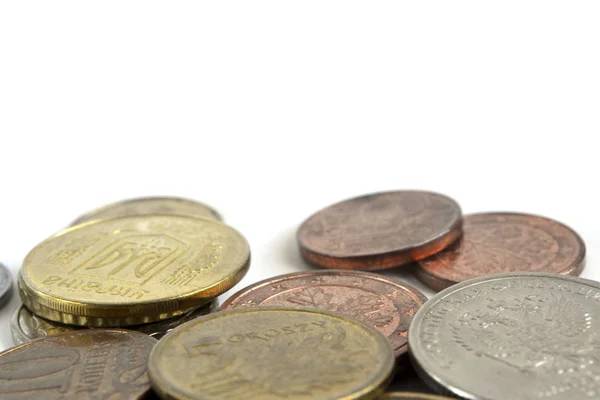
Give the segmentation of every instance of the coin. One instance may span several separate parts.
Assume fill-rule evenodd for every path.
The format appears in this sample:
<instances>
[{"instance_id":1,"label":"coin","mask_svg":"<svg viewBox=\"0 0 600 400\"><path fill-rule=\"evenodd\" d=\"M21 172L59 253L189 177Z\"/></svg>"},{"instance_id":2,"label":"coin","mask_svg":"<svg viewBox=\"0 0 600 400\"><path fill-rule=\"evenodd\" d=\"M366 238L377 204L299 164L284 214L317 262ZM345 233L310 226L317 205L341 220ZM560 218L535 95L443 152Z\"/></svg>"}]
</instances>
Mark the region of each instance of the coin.
<instances>
[{"instance_id":1,"label":"coin","mask_svg":"<svg viewBox=\"0 0 600 400\"><path fill-rule=\"evenodd\" d=\"M65 333L88 328L80 326L63 324L45 319L34 314L25 307L21 306L14 311L11 320L11 334L14 344L18 345L38 338ZM209 304L176 317L148 324L132 326L126 329L133 330L146 334L157 339L159 339L174 328L188 321L198 317L203 316L215 311L218 306L218 300L215 299Z\"/></svg>"},{"instance_id":2,"label":"coin","mask_svg":"<svg viewBox=\"0 0 600 400\"><path fill-rule=\"evenodd\" d=\"M12 277L10 272L7 267L0 263L0 307L3 307L10 299L12 292Z\"/></svg>"},{"instance_id":3,"label":"coin","mask_svg":"<svg viewBox=\"0 0 600 400\"><path fill-rule=\"evenodd\" d=\"M533 215L513 213L484 213L465 216L463 222L463 236L457 243L446 250L426 260L421 261L416 270L417 275L422 282L437 291L459 282L477 277L500 273L526 271L579 275L584 268L585 244L578 234L565 225L547 218Z\"/></svg>"},{"instance_id":4,"label":"coin","mask_svg":"<svg viewBox=\"0 0 600 400\"><path fill-rule=\"evenodd\" d=\"M325 399L372 399L381 393L393 372L394 358L390 344L380 332L360 321L331 312L311 309L274 307L258 307L237 309L215 313L189 322L173 330L162 339L150 354L149 373L152 386L159 396L170 399L217 400L247 398L266 400L293 398L298 400Z\"/></svg>"},{"instance_id":5,"label":"coin","mask_svg":"<svg viewBox=\"0 0 600 400\"><path fill-rule=\"evenodd\" d=\"M474 279L453 286L439 293L427 302L415 315L409 333L409 350L415 367L431 387L444 389L459 397L476 400L525 400L536 399L571 400L600 398L600 325L596 322L600 317L600 283L569 276L540 273L509 273Z\"/></svg>"},{"instance_id":6,"label":"coin","mask_svg":"<svg viewBox=\"0 0 600 400\"><path fill-rule=\"evenodd\" d=\"M415 400L452 400L451 398L434 395L422 393L402 392L389 392L379 398L382 400L392 400L396 399Z\"/></svg>"},{"instance_id":7,"label":"coin","mask_svg":"<svg viewBox=\"0 0 600 400\"><path fill-rule=\"evenodd\" d=\"M168 215L183 215L195 217L201 217L221 221L222 219L216 210L202 203L192 200L174 197L146 197L125 200L107 205L87 213L81 216L72 223L71 226L77 225L91 220L130 216L159 214Z\"/></svg>"},{"instance_id":8,"label":"coin","mask_svg":"<svg viewBox=\"0 0 600 400\"><path fill-rule=\"evenodd\" d=\"M249 265L249 248L245 239L235 230L221 223L204 219L181 216L157 216L126 217L90 222L66 230L41 243L27 255L18 277L19 292L25 306L34 313L50 320L67 324L99 327L139 325L180 315L198 307L232 287L244 276Z\"/></svg>"},{"instance_id":9,"label":"coin","mask_svg":"<svg viewBox=\"0 0 600 400\"><path fill-rule=\"evenodd\" d=\"M68 333L32 341L0 353L0 397L4 400L82 400L110 399L129 400L141 399L151 391L147 371L147 364L150 352L157 340L141 333L122 330L105 330L95 329Z\"/></svg>"},{"instance_id":10,"label":"coin","mask_svg":"<svg viewBox=\"0 0 600 400\"><path fill-rule=\"evenodd\" d=\"M461 211L459 206L454 200L436 193L417 191L398 191L372 194L346 200L323 209L306 220L299 228L297 238L303 257L312 264L325 268L377 270L394 267L427 257L444 249L458 238L461 232Z\"/></svg>"},{"instance_id":11,"label":"coin","mask_svg":"<svg viewBox=\"0 0 600 400\"><path fill-rule=\"evenodd\" d=\"M301 306L322 309L337 312L363 321L373 326L385 335L391 343L397 357L407 353L407 334L412 317L428 298L416 289L404 283L371 273L352 271L328 270L322 271L295 273L283 275L256 283L239 291L233 295L221 306L221 310L243 307L269 305L276 306Z\"/></svg>"}]
</instances>

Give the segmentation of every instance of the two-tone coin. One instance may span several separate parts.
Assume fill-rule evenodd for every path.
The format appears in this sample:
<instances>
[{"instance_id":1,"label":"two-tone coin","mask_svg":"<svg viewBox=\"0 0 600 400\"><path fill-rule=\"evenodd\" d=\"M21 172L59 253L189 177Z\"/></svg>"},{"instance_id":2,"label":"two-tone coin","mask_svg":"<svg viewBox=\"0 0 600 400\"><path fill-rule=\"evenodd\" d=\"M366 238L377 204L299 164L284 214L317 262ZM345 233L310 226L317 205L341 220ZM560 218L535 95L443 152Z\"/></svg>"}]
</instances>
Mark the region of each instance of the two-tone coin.
<instances>
[{"instance_id":1,"label":"two-tone coin","mask_svg":"<svg viewBox=\"0 0 600 400\"><path fill-rule=\"evenodd\" d=\"M51 336L88 328L80 326L63 324L45 319L33 313L23 306L21 306L14 311L11 320L11 334L14 344L17 345L42 337ZM158 339L176 327L195 318L215 312L218 306L218 300L215 299L206 305L179 316L148 324L127 327L127 329L137 331Z\"/></svg>"},{"instance_id":2,"label":"two-tone coin","mask_svg":"<svg viewBox=\"0 0 600 400\"><path fill-rule=\"evenodd\" d=\"M95 221L76 226L59 233L35 247L27 256L18 277L18 288L24 305L34 313L50 320L67 324L99 327L139 325L169 318L186 313L201 306L234 286L247 273L250 257L249 247L244 237L232 228L216 221L183 216L155 216L127 217Z\"/></svg>"},{"instance_id":3,"label":"two-tone coin","mask_svg":"<svg viewBox=\"0 0 600 400\"><path fill-rule=\"evenodd\" d=\"M463 235L459 241L444 251L420 262L416 269L416 274L421 281L437 291L465 280L498 273L519 272L542 272L575 275L579 275L584 268L585 254L585 244L577 233L563 224L547 218L528 214L510 213L484 213L468 215L463 218Z\"/></svg>"},{"instance_id":4,"label":"two-tone coin","mask_svg":"<svg viewBox=\"0 0 600 400\"><path fill-rule=\"evenodd\" d=\"M428 298L416 289L402 282L371 273L354 271L326 270L320 271L295 273L283 275L258 282L243 289L234 294L221 306L221 310L237 308L269 305L274 306L309 307L336 312L361 320L373 326L385 335L393 346L397 357L403 356L407 351L407 335L412 317Z\"/></svg>"},{"instance_id":5,"label":"two-tone coin","mask_svg":"<svg viewBox=\"0 0 600 400\"><path fill-rule=\"evenodd\" d=\"M218 212L208 205L192 200L174 197L146 197L125 200L107 205L87 213L76 219L71 225L72 226L98 219L105 219L132 216L161 214L162 215L183 215L195 217L201 217L221 221L222 219Z\"/></svg>"},{"instance_id":6,"label":"two-tone coin","mask_svg":"<svg viewBox=\"0 0 600 400\"><path fill-rule=\"evenodd\" d=\"M0 263L0 307L3 307L10 299L12 292L12 277L10 272L7 267Z\"/></svg>"},{"instance_id":7,"label":"two-tone coin","mask_svg":"<svg viewBox=\"0 0 600 400\"><path fill-rule=\"evenodd\" d=\"M35 340L0 353L0 397L4 400L87 400L108 399L131 400L143 399L151 391L147 371L147 366L150 352L156 342L155 339L141 333L122 330L89 329Z\"/></svg>"},{"instance_id":8,"label":"two-tone coin","mask_svg":"<svg viewBox=\"0 0 600 400\"><path fill-rule=\"evenodd\" d=\"M461 210L458 204L450 198L436 193L417 191L397 191L372 194L346 200L323 209L306 220L300 227L297 233L297 238L303 257L312 264L323 268L372 270L390 268L425 258L442 250L455 241L461 235Z\"/></svg>"},{"instance_id":9,"label":"two-tone coin","mask_svg":"<svg viewBox=\"0 0 600 400\"><path fill-rule=\"evenodd\" d=\"M600 325L596 322L600 317L600 283L564 275L537 273L509 273L474 279L453 286L439 293L427 302L415 315L409 333L409 350L415 367L426 382L435 388L462 398L476 400L529 400L534 399L579 400L600 398Z\"/></svg>"},{"instance_id":10,"label":"two-tone coin","mask_svg":"<svg viewBox=\"0 0 600 400\"><path fill-rule=\"evenodd\" d=\"M292 398L299 400L374 399L381 394L393 371L394 357L390 344L380 332L360 321L334 313L311 309L271 307L237 309L220 312L193 320L173 330L162 339L152 351L149 364L149 372L153 389L164 399L191 400L219 400L249 398L265 400Z\"/></svg>"}]
</instances>

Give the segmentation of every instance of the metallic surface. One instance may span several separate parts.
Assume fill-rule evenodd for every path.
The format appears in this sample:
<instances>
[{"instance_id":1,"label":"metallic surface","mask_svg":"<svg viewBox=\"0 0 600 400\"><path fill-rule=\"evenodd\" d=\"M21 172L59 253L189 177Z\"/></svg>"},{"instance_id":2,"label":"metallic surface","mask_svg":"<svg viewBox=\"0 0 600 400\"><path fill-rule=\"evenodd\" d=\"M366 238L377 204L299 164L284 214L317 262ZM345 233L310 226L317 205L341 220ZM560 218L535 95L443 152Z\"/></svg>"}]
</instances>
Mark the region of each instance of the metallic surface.
<instances>
[{"instance_id":1,"label":"metallic surface","mask_svg":"<svg viewBox=\"0 0 600 400\"><path fill-rule=\"evenodd\" d=\"M222 219L218 212L209 206L199 202L187 199L172 197L144 197L125 200L107 205L87 213L81 216L70 225L72 226L98 219L104 219L127 216L148 215L160 214L167 215L183 215L195 217L201 217L221 221Z\"/></svg>"},{"instance_id":2,"label":"metallic surface","mask_svg":"<svg viewBox=\"0 0 600 400\"><path fill-rule=\"evenodd\" d=\"M392 348L384 336L373 328L357 320L333 313L311 309L272 307L234 309L209 315L182 325L165 336L152 351L148 368L153 389L164 399L208 400L241 399L269 400L294 399L299 400L374 399L381 394L393 371L394 359Z\"/></svg>"},{"instance_id":3,"label":"metallic surface","mask_svg":"<svg viewBox=\"0 0 600 400\"><path fill-rule=\"evenodd\" d=\"M375 327L389 339L397 357L407 353L407 335L412 317L427 299L421 292L405 283L371 273L353 271L327 270L287 274L261 281L245 288L234 294L221 306L221 310L243 307L270 305L298 307L303 306L337 312L363 321Z\"/></svg>"},{"instance_id":4,"label":"metallic surface","mask_svg":"<svg viewBox=\"0 0 600 400\"><path fill-rule=\"evenodd\" d=\"M297 238L303 257L312 264L325 268L374 270L394 267L425 258L442 250L455 241L461 235L461 211L459 205L453 200L437 193L417 191L398 191L372 194L346 200L323 209L306 220L298 229Z\"/></svg>"},{"instance_id":5,"label":"metallic surface","mask_svg":"<svg viewBox=\"0 0 600 400\"><path fill-rule=\"evenodd\" d=\"M67 325L52 321L47 320L32 313L26 307L22 306L14 311L11 320L11 334L14 344L18 345L41 337L52 336L63 333L71 332L82 329L87 329L86 327L71 325ZM195 318L215 312L218 306L218 300L215 299L210 303L197 309L176 317L148 324L132 326L126 329L137 331L158 339L176 327Z\"/></svg>"},{"instance_id":6,"label":"metallic surface","mask_svg":"<svg viewBox=\"0 0 600 400\"><path fill-rule=\"evenodd\" d=\"M41 243L27 255L18 277L18 288L24 305L34 313L50 320L75 325L102 327L111 326L129 326L152 322L183 314L202 305L234 286L247 273L250 257L248 243L237 231L221 223L205 219L179 216L157 216L121 217L120 218L86 223L66 230Z\"/></svg>"},{"instance_id":7,"label":"metallic surface","mask_svg":"<svg viewBox=\"0 0 600 400\"><path fill-rule=\"evenodd\" d=\"M600 283L564 275L537 273L510 273L475 279L452 286L433 297L415 315L409 333L409 350L415 367L424 380L434 388L466 399L489 400L532 400L539 399L568 400L599 399L600 393Z\"/></svg>"},{"instance_id":8,"label":"metallic surface","mask_svg":"<svg viewBox=\"0 0 600 400\"><path fill-rule=\"evenodd\" d=\"M384 395L377 400L392 400L396 399L413 400L452 400L451 398L428 394L423 393L401 392L389 392Z\"/></svg>"},{"instance_id":9,"label":"metallic surface","mask_svg":"<svg viewBox=\"0 0 600 400\"><path fill-rule=\"evenodd\" d=\"M526 271L579 275L584 268L585 252L585 244L578 234L568 227L556 221L535 215L512 213L484 213L468 215L463 218L463 237L448 249L426 260L420 262L416 269L417 275L422 282L435 290L439 290L468 279L499 273Z\"/></svg>"},{"instance_id":10,"label":"metallic surface","mask_svg":"<svg viewBox=\"0 0 600 400\"><path fill-rule=\"evenodd\" d=\"M150 391L147 369L148 358L156 340L142 333L120 330L85 330L36 340L0 353L0 399L5 400L132 400L144 398Z\"/></svg>"},{"instance_id":11,"label":"metallic surface","mask_svg":"<svg viewBox=\"0 0 600 400\"><path fill-rule=\"evenodd\" d=\"M12 276L10 272L7 267L0 263L0 307L2 307L10 300L12 293Z\"/></svg>"}]
</instances>

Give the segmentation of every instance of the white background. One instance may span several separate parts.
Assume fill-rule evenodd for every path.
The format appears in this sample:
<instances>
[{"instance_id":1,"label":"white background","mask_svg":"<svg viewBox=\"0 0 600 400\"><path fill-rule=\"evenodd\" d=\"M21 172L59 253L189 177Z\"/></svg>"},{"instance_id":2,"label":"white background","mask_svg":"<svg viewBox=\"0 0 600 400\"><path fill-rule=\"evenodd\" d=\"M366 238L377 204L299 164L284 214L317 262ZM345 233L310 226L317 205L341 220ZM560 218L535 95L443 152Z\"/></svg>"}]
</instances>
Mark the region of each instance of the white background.
<instances>
[{"instance_id":1,"label":"white background","mask_svg":"<svg viewBox=\"0 0 600 400\"><path fill-rule=\"evenodd\" d=\"M543 214L569 224L583 236L589 249L584 277L600 279L600 230L597 139L600 128L600 1L569 1L323 1L113 1L92 2L78 1L2 1L0 7L0 258L15 274L28 250L90 208L120 199L148 195L186 196L211 204L250 241L253 257L251 271L235 290L262 278L308 268L299 257L294 238L296 228L308 215L335 201L368 192L406 188L432 189L454 197L466 213L490 210L512 210ZM0 313L0 349L11 346L8 316L19 303L16 295ZM421 288L408 273L395 272Z\"/></svg>"}]
</instances>

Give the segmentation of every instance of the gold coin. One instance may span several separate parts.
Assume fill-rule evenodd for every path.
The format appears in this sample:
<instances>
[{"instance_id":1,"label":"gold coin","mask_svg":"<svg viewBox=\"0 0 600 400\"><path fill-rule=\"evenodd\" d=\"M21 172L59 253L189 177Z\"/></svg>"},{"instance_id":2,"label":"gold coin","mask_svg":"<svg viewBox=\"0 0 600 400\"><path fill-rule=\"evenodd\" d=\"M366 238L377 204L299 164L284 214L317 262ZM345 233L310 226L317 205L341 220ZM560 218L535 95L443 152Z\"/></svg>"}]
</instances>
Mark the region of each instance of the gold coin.
<instances>
[{"instance_id":1,"label":"gold coin","mask_svg":"<svg viewBox=\"0 0 600 400\"><path fill-rule=\"evenodd\" d=\"M381 394L393 371L395 357L390 343L379 331L355 319L327 311L303 308L261 307L223 311L193 320L175 329L161 339L150 355L149 373L153 388L161 398L181 400L221 400L244 399L279 400L292 398L296 400L375 399Z\"/></svg>"},{"instance_id":2,"label":"gold coin","mask_svg":"<svg viewBox=\"0 0 600 400\"><path fill-rule=\"evenodd\" d=\"M39 244L26 257L18 277L18 288L24 305L33 312L47 319L68 324L101 327L138 325L177 316L198 307L234 286L245 274L249 265L250 255L248 244L240 233L221 223L205 219L182 216L155 215L128 217L90 222L67 229Z\"/></svg>"},{"instance_id":3,"label":"gold coin","mask_svg":"<svg viewBox=\"0 0 600 400\"><path fill-rule=\"evenodd\" d=\"M89 212L81 216L72 223L71 226L98 219L104 219L129 216L162 214L165 215L182 215L200 217L221 221L222 219L216 210L202 203L187 199L172 197L146 197L130 199L110 204Z\"/></svg>"},{"instance_id":4,"label":"gold coin","mask_svg":"<svg viewBox=\"0 0 600 400\"><path fill-rule=\"evenodd\" d=\"M402 392L389 392L380 397L379 400L393 400L397 399L412 400L452 400L451 398L434 395L422 393Z\"/></svg>"}]
</instances>

